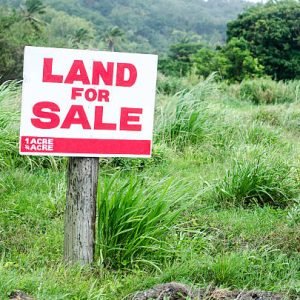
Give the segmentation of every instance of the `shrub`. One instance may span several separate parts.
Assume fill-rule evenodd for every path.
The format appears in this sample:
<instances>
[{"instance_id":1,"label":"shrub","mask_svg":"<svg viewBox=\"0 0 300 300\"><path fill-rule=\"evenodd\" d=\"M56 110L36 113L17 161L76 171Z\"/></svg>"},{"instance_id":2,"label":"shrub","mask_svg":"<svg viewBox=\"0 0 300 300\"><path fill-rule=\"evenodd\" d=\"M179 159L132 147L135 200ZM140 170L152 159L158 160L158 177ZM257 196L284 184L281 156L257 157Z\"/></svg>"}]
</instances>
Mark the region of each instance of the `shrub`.
<instances>
[{"instance_id":1,"label":"shrub","mask_svg":"<svg viewBox=\"0 0 300 300\"><path fill-rule=\"evenodd\" d=\"M179 92L184 90L187 91L191 89L191 84L186 83L182 78L167 76L169 77L164 76L164 75L159 73L158 76L157 87L157 91L160 93L167 95L173 95Z\"/></svg>"},{"instance_id":2,"label":"shrub","mask_svg":"<svg viewBox=\"0 0 300 300\"><path fill-rule=\"evenodd\" d=\"M288 109L290 110L285 110L286 113L283 120L283 127L287 128L288 130L292 130L298 133L300 128L300 112L298 111L298 107L294 106L294 107L292 106Z\"/></svg>"},{"instance_id":3,"label":"shrub","mask_svg":"<svg viewBox=\"0 0 300 300\"><path fill-rule=\"evenodd\" d=\"M278 110L277 107L270 107L270 109L267 109L264 107L259 110L253 116L253 120L259 122L273 126L280 126L282 123L281 117L282 111Z\"/></svg>"},{"instance_id":4,"label":"shrub","mask_svg":"<svg viewBox=\"0 0 300 300\"><path fill-rule=\"evenodd\" d=\"M181 210L180 206L177 204L181 196L177 192L183 188L175 185L168 179L164 179L154 184L150 182L145 182L137 176L132 175L122 180L121 173L117 173L111 177L102 178L98 193L98 210L97 239L96 252L99 258L100 263L107 267L118 268L131 267L141 264L148 264L156 266L172 252L167 242L167 236Z\"/></svg>"},{"instance_id":5,"label":"shrub","mask_svg":"<svg viewBox=\"0 0 300 300\"><path fill-rule=\"evenodd\" d=\"M274 157L260 157L256 159L236 161L227 172L224 178L218 183L216 185L213 192L213 196L218 203L222 206L242 206L246 207L252 204L257 204L261 206L266 205L277 207L284 207L288 205L299 190L299 185L293 173L293 168L286 163Z\"/></svg>"},{"instance_id":6,"label":"shrub","mask_svg":"<svg viewBox=\"0 0 300 300\"><path fill-rule=\"evenodd\" d=\"M240 88L240 96L242 100L248 100L256 104L265 104L288 103L298 101L299 99L300 82L298 81L290 82L286 83L281 81L277 82L267 78L262 79L245 80L241 83Z\"/></svg>"}]
</instances>

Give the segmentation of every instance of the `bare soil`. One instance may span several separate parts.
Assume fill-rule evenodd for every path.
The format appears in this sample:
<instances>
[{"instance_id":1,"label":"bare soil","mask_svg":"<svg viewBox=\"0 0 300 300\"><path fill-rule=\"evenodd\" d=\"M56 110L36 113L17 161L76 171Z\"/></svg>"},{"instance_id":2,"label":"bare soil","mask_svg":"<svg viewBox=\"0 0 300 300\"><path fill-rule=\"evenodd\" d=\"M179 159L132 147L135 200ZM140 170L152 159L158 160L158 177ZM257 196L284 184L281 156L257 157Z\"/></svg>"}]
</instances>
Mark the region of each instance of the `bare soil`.
<instances>
[{"instance_id":1,"label":"bare soil","mask_svg":"<svg viewBox=\"0 0 300 300\"><path fill-rule=\"evenodd\" d=\"M254 291L230 291L226 289L219 289L210 287L206 289L194 289L186 285L174 282L158 285L148 290L138 292L130 298L133 300L185 300L189 299L194 300L230 300L234 299L239 300L279 300L288 299L287 297L281 294L268 292Z\"/></svg>"}]
</instances>

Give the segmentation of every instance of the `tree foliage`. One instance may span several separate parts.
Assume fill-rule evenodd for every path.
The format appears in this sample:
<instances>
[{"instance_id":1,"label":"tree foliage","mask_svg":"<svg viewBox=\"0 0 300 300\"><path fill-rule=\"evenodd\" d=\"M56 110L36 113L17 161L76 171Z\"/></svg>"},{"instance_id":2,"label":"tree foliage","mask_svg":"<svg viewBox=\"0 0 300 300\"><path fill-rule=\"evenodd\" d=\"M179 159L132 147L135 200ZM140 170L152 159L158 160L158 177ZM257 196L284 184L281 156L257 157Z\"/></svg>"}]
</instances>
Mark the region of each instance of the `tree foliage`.
<instances>
[{"instance_id":1,"label":"tree foliage","mask_svg":"<svg viewBox=\"0 0 300 300\"><path fill-rule=\"evenodd\" d=\"M193 64L190 57L193 52L199 50L198 46L190 45L205 41L215 44L225 42L226 21L235 17L246 5L243 0L208 0L166 0L162 1L142 0L42 0L0 0L0 80L22 78L23 50L25 45L76 48L84 48L133 52L139 52L166 53L171 45L177 45L171 47L168 59L163 61L162 65L171 70L177 75L185 75L190 71Z\"/></svg>"},{"instance_id":2,"label":"tree foliage","mask_svg":"<svg viewBox=\"0 0 300 300\"><path fill-rule=\"evenodd\" d=\"M140 0L0 0L0 80L20 78L22 73L23 50L25 45L96 49L135 52L152 52L160 54L159 69L167 75L184 76L195 70L199 76L207 77L213 72L217 72L221 77L230 81L241 81L245 78L256 77L267 74L279 79L300 78L300 5L299 0L273 0L264 5L252 6L228 25L228 38L225 44L225 34L226 20L234 18L247 4L242 0L166 0L162 1Z\"/></svg>"},{"instance_id":3,"label":"tree foliage","mask_svg":"<svg viewBox=\"0 0 300 300\"><path fill-rule=\"evenodd\" d=\"M7 7L1 7L0 14L0 82L12 79L21 79L22 75L24 45L77 48L90 47L95 49L95 45L91 45L90 42L95 36L93 25L84 19L77 17L73 17L61 11L59 12L44 5L42 1L38 0L27 0L19 5L15 10Z\"/></svg>"},{"instance_id":4,"label":"tree foliage","mask_svg":"<svg viewBox=\"0 0 300 300\"><path fill-rule=\"evenodd\" d=\"M189 63L186 73L195 67L197 74L206 77L213 72L217 72L222 78L231 81L241 81L246 78L257 77L265 75L269 75L277 79L291 79L300 78L300 2L295 0L280 0L276 1L270 1L264 5L261 4L250 8L245 12L239 16L237 20L233 21L228 24L228 40L224 46L219 46L214 49L208 45L192 54L188 53L189 59L184 60ZM180 58L171 56L173 63L168 62L167 67L161 69L174 75L174 68L180 70ZM187 48L186 44L183 48Z\"/></svg>"},{"instance_id":5,"label":"tree foliage","mask_svg":"<svg viewBox=\"0 0 300 300\"><path fill-rule=\"evenodd\" d=\"M184 40L181 43L172 45L170 46L168 57L160 60L159 67L160 71L166 74L176 76L184 76L188 74L191 70L193 65L192 56L193 54L203 47L203 43L189 43Z\"/></svg>"},{"instance_id":6,"label":"tree foliage","mask_svg":"<svg viewBox=\"0 0 300 300\"><path fill-rule=\"evenodd\" d=\"M249 49L248 43L243 39L235 38L222 47L217 47L217 49L213 49L203 45L204 44L180 44L171 46L170 53L168 58L160 61L160 69L164 74L176 76L181 75L187 75L194 68L198 75L206 78L212 73L216 72L220 78L233 82L237 81L239 82L246 78L257 77L264 75L263 66L259 63L257 59L253 57Z\"/></svg>"},{"instance_id":7,"label":"tree foliage","mask_svg":"<svg viewBox=\"0 0 300 300\"><path fill-rule=\"evenodd\" d=\"M21 6L21 10L23 17L25 21L30 23L33 28L37 31L41 30L40 29L39 24L40 26L41 22L39 18L37 16L45 13L45 7L42 2L41 0L26 0L24 6Z\"/></svg>"},{"instance_id":8,"label":"tree foliage","mask_svg":"<svg viewBox=\"0 0 300 300\"><path fill-rule=\"evenodd\" d=\"M104 36L103 34L102 38L107 45L109 51L115 51L115 47L118 42L123 39L124 35L124 33L119 27L115 26L115 27L105 31Z\"/></svg>"},{"instance_id":9,"label":"tree foliage","mask_svg":"<svg viewBox=\"0 0 300 300\"><path fill-rule=\"evenodd\" d=\"M222 50L222 52L228 63L225 70L226 78L232 81L241 81L246 78L257 77L261 76L265 73L263 71L263 67L258 61L258 59L253 57L249 49L249 45L243 38L239 39L237 38L233 38L226 44Z\"/></svg>"},{"instance_id":10,"label":"tree foliage","mask_svg":"<svg viewBox=\"0 0 300 300\"><path fill-rule=\"evenodd\" d=\"M230 20L234 19L245 8L251 4L242 0L165 0L161 1L145 0L80 0L43 0L46 4L59 11L63 11L73 16L84 18L93 23L100 36L108 28L113 28L116 26L126 33L126 37L128 44L123 45L126 51L133 47L137 52L149 51L161 53L166 52L171 44L176 44L180 42L173 33L179 31L200 37L205 40L211 43L223 43L226 39L226 23Z\"/></svg>"},{"instance_id":11,"label":"tree foliage","mask_svg":"<svg viewBox=\"0 0 300 300\"><path fill-rule=\"evenodd\" d=\"M22 73L23 50L25 45L38 45L39 43L43 43L43 26L37 16L39 12L33 10L29 12L28 7L25 5L26 13L25 15L23 10L18 11L7 9L0 10L0 71L1 69L0 80L3 81L10 79L20 78Z\"/></svg>"},{"instance_id":12,"label":"tree foliage","mask_svg":"<svg viewBox=\"0 0 300 300\"><path fill-rule=\"evenodd\" d=\"M265 68L266 73L277 79L289 79L300 78L300 2L295 0L282 0L280 1L270 1L265 5L260 5L252 8L240 15L236 20L229 23L227 32L229 41L235 38L242 38L248 42L249 48L253 56L256 57Z\"/></svg>"},{"instance_id":13,"label":"tree foliage","mask_svg":"<svg viewBox=\"0 0 300 300\"><path fill-rule=\"evenodd\" d=\"M193 55L193 61L195 65L197 74L206 78L212 73L217 72L217 73L221 78L225 78L227 75L226 70L227 72L227 67L229 63L228 59L224 56L222 52L213 49L211 48L205 47L203 48Z\"/></svg>"}]
</instances>

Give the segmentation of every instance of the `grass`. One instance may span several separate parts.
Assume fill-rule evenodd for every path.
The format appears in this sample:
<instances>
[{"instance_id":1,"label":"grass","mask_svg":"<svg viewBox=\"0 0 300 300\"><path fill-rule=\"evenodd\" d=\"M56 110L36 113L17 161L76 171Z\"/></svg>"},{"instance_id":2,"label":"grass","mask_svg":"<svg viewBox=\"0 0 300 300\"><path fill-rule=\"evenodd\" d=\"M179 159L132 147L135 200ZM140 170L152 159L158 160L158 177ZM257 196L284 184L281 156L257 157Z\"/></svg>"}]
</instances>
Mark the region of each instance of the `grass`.
<instances>
[{"instance_id":1,"label":"grass","mask_svg":"<svg viewBox=\"0 0 300 300\"><path fill-rule=\"evenodd\" d=\"M238 206L240 205L246 207L252 204L257 204L262 206L267 205L277 207L285 207L289 205L297 194L300 188L298 181L297 174L294 174L293 166L278 158L278 153L264 157L259 156L253 159L241 160L240 161L236 160L227 172L225 176L220 182L216 184L212 197L223 206Z\"/></svg>"},{"instance_id":2,"label":"grass","mask_svg":"<svg viewBox=\"0 0 300 300\"><path fill-rule=\"evenodd\" d=\"M178 148L181 149L188 144L195 144L201 141L209 131L210 121L213 117L209 112L207 102L214 99L214 97L219 96L219 91L212 75L206 80L199 83L189 91L184 90L173 95L172 100L162 106L162 110L160 115L158 115L156 137L156 141L163 142Z\"/></svg>"},{"instance_id":3,"label":"grass","mask_svg":"<svg viewBox=\"0 0 300 300\"><path fill-rule=\"evenodd\" d=\"M240 88L240 95L241 99L245 100L249 100L255 104L274 104L285 103L298 102L300 99L300 85L298 81L282 82L275 82L269 78L265 78L265 79L245 80L241 83Z\"/></svg>"},{"instance_id":4,"label":"grass","mask_svg":"<svg viewBox=\"0 0 300 300\"><path fill-rule=\"evenodd\" d=\"M123 179L121 173L116 173L110 178L102 178L100 187L98 193L98 217L97 236L98 236L96 248L99 259L99 263L107 267L122 269L144 264L159 268L161 260L165 260L172 256L173 249L168 243L167 238L171 231L182 209L183 203L177 203L181 200L184 189L182 185L174 185L170 179L166 178L154 183L146 178L133 175L129 175L128 179Z\"/></svg>"},{"instance_id":5,"label":"grass","mask_svg":"<svg viewBox=\"0 0 300 300\"><path fill-rule=\"evenodd\" d=\"M175 281L206 288L210 285L233 289L251 289L281 292L288 296L300 297L300 277L299 232L300 228L299 187L299 160L300 156L299 131L299 82L281 83L254 80L231 86L215 83L214 78L197 82L195 77L180 79L161 78L156 109L154 156L150 159L101 159L98 200L97 261L90 267L66 266L63 261L63 230L66 187L64 159L18 156L18 132L20 93L18 83L12 82L0 86L0 299L6 299L13 290L22 290L39 299L124 299L138 290L142 290L164 282ZM258 95L258 100L253 100L251 95Z\"/></svg>"}]
</instances>

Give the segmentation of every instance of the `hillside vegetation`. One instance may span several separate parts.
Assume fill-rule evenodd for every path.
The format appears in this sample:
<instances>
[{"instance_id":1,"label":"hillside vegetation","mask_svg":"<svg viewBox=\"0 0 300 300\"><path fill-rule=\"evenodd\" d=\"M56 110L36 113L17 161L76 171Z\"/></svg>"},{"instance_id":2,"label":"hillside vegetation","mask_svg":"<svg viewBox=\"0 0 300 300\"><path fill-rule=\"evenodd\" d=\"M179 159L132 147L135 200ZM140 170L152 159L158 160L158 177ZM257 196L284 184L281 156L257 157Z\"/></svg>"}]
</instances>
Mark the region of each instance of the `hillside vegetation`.
<instances>
[{"instance_id":1,"label":"hillside vegetation","mask_svg":"<svg viewBox=\"0 0 300 300\"><path fill-rule=\"evenodd\" d=\"M299 82L277 83L270 80L250 80L230 86L216 82L213 77L203 81L194 76L182 79L159 76L153 157L149 160L143 159L101 159L98 196L97 255L93 268L65 266L62 259L63 245L63 218L66 184L65 179L66 159L18 156L18 127L20 96L18 84L13 82L2 85L0 91L1 110L0 115L0 250L2 259L0 265L0 296L3 300L13 290L20 289L40 299L121 299L135 292L163 282L178 281L198 287L216 286L233 289L255 289L281 292L294 297L300 293L299 248L300 213L299 194L299 125L300 105Z\"/></svg>"},{"instance_id":2,"label":"hillside vegetation","mask_svg":"<svg viewBox=\"0 0 300 300\"><path fill-rule=\"evenodd\" d=\"M64 1L50 1L32 0L8 2L0 0L0 67L1 73L0 82L22 78L23 49L25 45L85 49L96 49L116 51L159 53L159 70L167 76L184 76L195 73L200 77L207 78L212 72L217 72L219 79L231 82L240 82L244 79L268 76L276 80L299 79L300 73L299 24L300 0L290 0L270 1L265 4L250 7L241 13L242 7L247 5L241 0L195 1L187 2L177 0L173 6L167 1L159 1L149 4L139 1L119 2L102 2L94 1L78 2L74 0ZM240 13L237 19L229 22L227 29L227 40L225 41L226 20L234 17L234 13Z\"/></svg>"},{"instance_id":3,"label":"hillside vegetation","mask_svg":"<svg viewBox=\"0 0 300 300\"><path fill-rule=\"evenodd\" d=\"M241 0L193 1L176 0L168 1L137 0L133 1L93 1L65 0L61 1L51 0L0 0L0 82L22 77L23 50L25 45L70 48L110 50L129 52L153 53L166 54L171 44L183 43L194 43L214 46L225 42L226 22L236 17L249 3Z\"/></svg>"},{"instance_id":4,"label":"hillside vegetation","mask_svg":"<svg viewBox=\"0 0 300 300\"><path fill-rule=\"evenodd\" d=\"M57 14L62 11L69 16L75 16L89 23L95 32L95 40L100 38L107 29L117 26L124 31L127 42L123 44L124 50L143 51L153 51L161 53L167 50L170 44L174 43L183 38L191 38L197 40L208 41L213 44L225 42L226 25L228 21L234 19L246 7L250 5L249 3L241 0L216 0L212 1L196 0L161 0L157 1L147 0L115 0L111 1L105 0L45 0L44 3L47 7L46 12L47 15L49 8L55 9ZM4 4L18 8L25 1L19 0L8 1L6 0L0 0L0 4ZM61 24L64 20L55 19Z\"/></svg>"}]
</instances>

